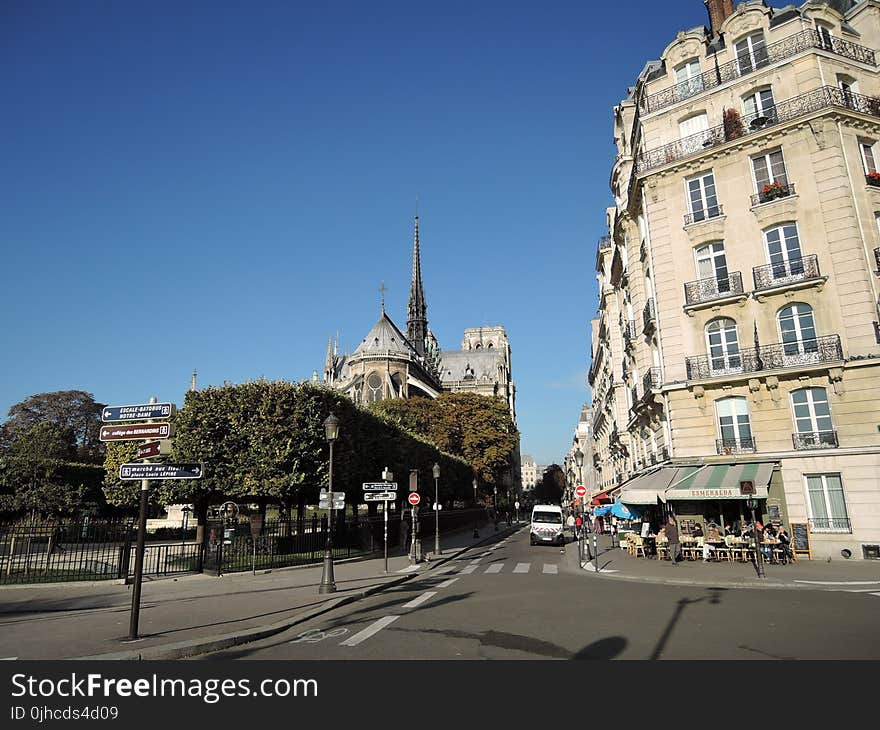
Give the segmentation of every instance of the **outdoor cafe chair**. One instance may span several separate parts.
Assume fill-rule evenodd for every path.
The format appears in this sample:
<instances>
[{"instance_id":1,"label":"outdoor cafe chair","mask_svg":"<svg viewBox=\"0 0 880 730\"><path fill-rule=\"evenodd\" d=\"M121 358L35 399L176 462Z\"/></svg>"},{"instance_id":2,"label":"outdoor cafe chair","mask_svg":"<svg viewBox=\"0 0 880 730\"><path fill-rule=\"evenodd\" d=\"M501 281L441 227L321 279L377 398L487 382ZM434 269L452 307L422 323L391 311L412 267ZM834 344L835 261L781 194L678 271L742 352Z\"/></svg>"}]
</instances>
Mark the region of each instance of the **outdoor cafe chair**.
<instances>
[{"instance_id":1,"label":"outdoor cafe chair","mask_svg":"<svg viewBox=\"0 0 880 730\"><path fill-rule=\"evenodd\" d=\"M740 562L744 560L744 549L742 543L735 537L731 535L726 535L725 540L730 560Z\"/></svg>"}]
</instances>

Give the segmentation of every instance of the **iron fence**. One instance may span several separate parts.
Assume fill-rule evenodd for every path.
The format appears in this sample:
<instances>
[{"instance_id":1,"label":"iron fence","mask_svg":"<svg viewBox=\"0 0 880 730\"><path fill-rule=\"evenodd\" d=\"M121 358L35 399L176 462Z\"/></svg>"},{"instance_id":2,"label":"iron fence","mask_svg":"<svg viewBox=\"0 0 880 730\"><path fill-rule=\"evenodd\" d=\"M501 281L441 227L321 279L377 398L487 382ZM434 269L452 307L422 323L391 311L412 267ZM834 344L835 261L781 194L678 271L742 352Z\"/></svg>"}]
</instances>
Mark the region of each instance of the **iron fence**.
<instances>
[{"instance_id":1,"label":"iron fence","mask_svg":"<svg viewBox=\"0 0 880 730\"><path fill-rule=\"evenodd\" d=\"M836 431L811 432L800 432L792 434L793 445L796 450L820 448L833 448L838 446L838 439Z\"/></svg>"},{"instance_id":2,"label":"iron fence","mask_svg":"<svg viewBox=\"0 0 880 730\"><path fill-rule=\"evenodd\" d=\"M790 259L771 264L753 267L753 277L756 291L781 286L788 284L820 278L821 274L819 268L817 255L813 254L799 258Z\"/></svg>"},{"instance_id":3,"label":"iron fence","mask_svg":"<svg viewBox=\"0 0 880 730\"><path fill-rule=\"evenodd\" d=\"M876 65L874 50L842 39L820 34L816 29L807 29L769 45L753 59L747 55L733 60L693 78L641 99L641 106L645 113L653 112L702 92L809 49L814 48L828 51L837 55L870 65Z\"/></svg>"},{"instance_id":4,"label":"iron fence","mask_svg":"<svg viewBox=\"0 0 880 730\"><path fill-rule=\"evenodd\" d=\"M706 278L690 282L684 284L686 306L711 301L717 299L743 294L742 276L740 272L729 272L727 276L719 278L714 277Z\"/></svg>"}]
</instances>

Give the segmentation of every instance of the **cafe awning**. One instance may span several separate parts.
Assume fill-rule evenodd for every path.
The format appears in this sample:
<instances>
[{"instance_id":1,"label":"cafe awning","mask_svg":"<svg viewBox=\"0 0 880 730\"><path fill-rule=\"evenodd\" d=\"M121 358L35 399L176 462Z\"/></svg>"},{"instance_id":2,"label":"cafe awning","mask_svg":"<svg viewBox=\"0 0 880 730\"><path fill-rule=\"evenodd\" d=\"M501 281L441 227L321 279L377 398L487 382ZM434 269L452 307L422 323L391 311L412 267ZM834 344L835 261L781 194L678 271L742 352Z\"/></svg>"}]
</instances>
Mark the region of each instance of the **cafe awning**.
<instances>
[{"instance_id":1,"label":"cafe awning","mask_svg":"<svg viewBox=\"0 0 880 730\"><path fill-rule=\"evenodd\" d=\"M624 504L637 505L656 505L658 497L665 502L665 492L667 488L678 480L684 479L699 467L675 467L669 466L660 468L631 480L623 485L618 500Z\"/></svg>"},{"instance_id":2,"label":"cafe awning","mask_svg":"<svg viewBox=\"0 0 880 730\"><path fill-rule=\"evenodd\" d=\"M719 464L698 467L683 467L692 471L688 474L683 474L667 487L665 494L666 500L702 500L747 499L751 496L761 499L768 497L768 486L775 464L771 462L755 462L751 463ZM753 482L755 489L755 495L741 493L740 483L744 481Z\"/></svg>"},{"instance_id":3,"label":"cafe awning","mask_svg":"<svg viewBox=\"0 0 880 730\"><path fill-rule=\"evenodd\" d=\"M590 504L593 506L597 506L609 504L613 501L612 494L619 487L615 486L606 489L593 494L590 500Z\"/></svg>"}]
</instances>

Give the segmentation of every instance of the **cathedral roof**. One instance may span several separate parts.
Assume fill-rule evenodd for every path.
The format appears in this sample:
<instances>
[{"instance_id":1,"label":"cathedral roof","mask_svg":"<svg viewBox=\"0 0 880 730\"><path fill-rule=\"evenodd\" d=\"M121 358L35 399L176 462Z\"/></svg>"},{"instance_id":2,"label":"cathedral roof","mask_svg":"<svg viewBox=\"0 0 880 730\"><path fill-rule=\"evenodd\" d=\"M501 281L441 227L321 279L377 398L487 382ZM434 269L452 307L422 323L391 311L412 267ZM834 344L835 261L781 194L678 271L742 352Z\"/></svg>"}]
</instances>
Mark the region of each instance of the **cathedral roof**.
<instances>
[{"instance_id":1,"label":"cathedral roof","mask_svg":"<svg viewBox=\"0 0 880 730\"><path fill-rule=\"evenodd\" d=\"M397 353L414 357L418 357L417 352L383 310L383 314L354 352L354 356L386 352Z\"/></svg>"},{"instance_id":2,"label":"cathedral roof","mask_svg":"<svg viewBox=\"0 0 880 730\"><path fill-rule=\"evenodd\" d=\"M496 375L497 364L503 361L503 350L486 349L470 350L442 351L440 364L441 382L466 380L468 375L472 375L476 380L487 376L494 379Z\"/></svg>"}]
</instances>

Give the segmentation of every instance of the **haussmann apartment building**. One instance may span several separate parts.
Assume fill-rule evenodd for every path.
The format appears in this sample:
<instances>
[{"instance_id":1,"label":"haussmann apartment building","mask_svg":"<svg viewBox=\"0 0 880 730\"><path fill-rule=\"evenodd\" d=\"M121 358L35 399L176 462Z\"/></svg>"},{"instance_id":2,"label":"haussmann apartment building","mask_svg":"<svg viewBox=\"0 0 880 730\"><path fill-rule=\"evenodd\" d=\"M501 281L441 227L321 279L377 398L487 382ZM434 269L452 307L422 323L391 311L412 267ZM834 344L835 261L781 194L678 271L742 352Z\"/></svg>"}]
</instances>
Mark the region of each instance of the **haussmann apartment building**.
<instances>
[{"instance_id":1,"label":"haussmann apartment building","mask_svg":"<svg viewBox=\"0 0 880 730\"><path fill-rule=\"evenodd\" d=\"M762 519L806 530L813 559L877 558L880 541L880 329L878 311L880 248L880 1L816 0L774 9L760 1L706 0L710 25L676 33L657 60L648 61L629 94L613 111L617 156L609 179L616 205L607 211L608 235L596 247L599 311L592 325L593 461L599 488L657 519L670 510L685 525L712 520L727 525L749 518L748 499L756 499Z\"/></svg>"}]
</instances>

